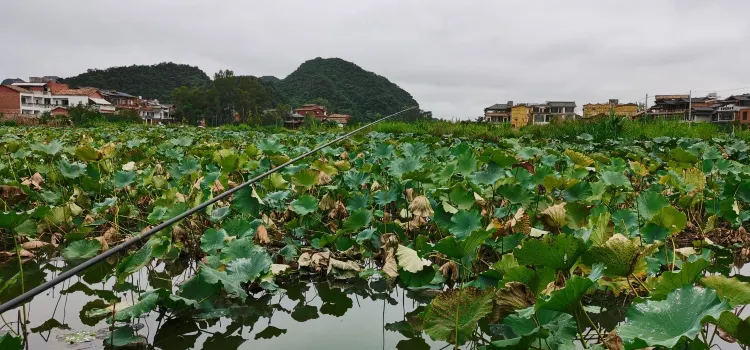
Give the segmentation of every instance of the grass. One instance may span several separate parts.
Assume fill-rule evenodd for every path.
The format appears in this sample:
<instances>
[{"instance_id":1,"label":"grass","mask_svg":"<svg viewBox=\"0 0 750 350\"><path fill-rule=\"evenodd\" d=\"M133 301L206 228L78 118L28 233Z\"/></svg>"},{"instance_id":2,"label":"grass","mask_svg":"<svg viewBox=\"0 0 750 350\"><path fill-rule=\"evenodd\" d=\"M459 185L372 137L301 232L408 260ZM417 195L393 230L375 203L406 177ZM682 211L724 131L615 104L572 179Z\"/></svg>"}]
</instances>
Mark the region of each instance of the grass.
<instances>
[{"instance_id":1,"label":"grass","mask_svg":"<svg viewBox=\"0 0 750 350\"><path fill-rule=\"evenodd\" d=\"M411 133L417 135L430 135L440 137L447 135L493 141L497 141L504 138L515 138L525 136L536 138L563 139L588 134L592 136L595 141L602 141L608 139L650 139L662 136L696 138L706 140L728 132L715 124L707 123L685 123L678 121L632 121L627 119L613 118L604 118L593 121L567 121L545 125L530 125L517 130L507 125L499 125L480 123L453 123L446 121L436 121L412 123L394 122L383 122L373 127L375 131L395 133ZM743 131L744 138L750 141L750 131Z\"/></svg>"}]
</instances>

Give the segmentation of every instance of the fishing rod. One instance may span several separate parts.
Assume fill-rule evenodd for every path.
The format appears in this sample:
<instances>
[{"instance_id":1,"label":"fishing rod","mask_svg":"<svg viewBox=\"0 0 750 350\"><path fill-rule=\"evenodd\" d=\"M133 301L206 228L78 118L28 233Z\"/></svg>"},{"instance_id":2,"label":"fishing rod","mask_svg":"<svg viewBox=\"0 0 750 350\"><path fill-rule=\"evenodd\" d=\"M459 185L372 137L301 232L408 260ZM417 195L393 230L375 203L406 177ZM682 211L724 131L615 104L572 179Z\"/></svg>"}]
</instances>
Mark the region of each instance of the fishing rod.
<instances>
[{"instance_id":1,"label":"fishing rod","mask_svg":"<svg viewBox=\"0 0 750 350\"><path fill-rule=\"evenodd\" d=\"M7 302L0 305L0 315L19 306L48 289L53 287L67 279L76 275L94 265L114 255L123 251L146 238L223 199L250 185L259 181L266 177L275 173L286 167L315 153L324 148L350 137L360 131L385 120L418 107L414 106L384 117L358 128L301 155L288 161L277 167L269 170L233 188L228 190L205 202L184 212L169 220L124 242L119 245L104 252L71 269Z\"/></svg>"}]
</instances>

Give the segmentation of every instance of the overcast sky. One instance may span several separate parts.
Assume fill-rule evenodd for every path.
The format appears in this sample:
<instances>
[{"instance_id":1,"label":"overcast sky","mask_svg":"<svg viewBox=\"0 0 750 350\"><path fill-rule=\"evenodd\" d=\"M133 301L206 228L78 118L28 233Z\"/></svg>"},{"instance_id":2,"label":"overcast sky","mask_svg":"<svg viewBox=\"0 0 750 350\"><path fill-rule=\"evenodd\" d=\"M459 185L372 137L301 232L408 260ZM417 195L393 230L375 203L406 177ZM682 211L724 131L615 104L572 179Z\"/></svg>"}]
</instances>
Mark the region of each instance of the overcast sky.
<instances>
[{"instance_id":1,"label":"overcast sky","mask_svg":"<svg viewBox=\"0 0 750 350\"><path fill-rule=\"evenodd\" d=\"M152 0L134 1L25 0L4 2L0 7L0 38L3 53L0 57L0 77L73 76L87 69L168 61L198 66L210 76L220 69L232 69L238 74L286 76L306 60L318 57L340 57L384 76L411 93L424 109L433 111L436 117L467 119L481 115L483 108L495 103L573 100L579 105L618 97L623 102L642 102L644 95L685 93L692 88L697 96L711 91L750 87L749 59L750 55L750 0L705 1L683 0L640 1L562 0L537 1L371 0L261 1ZM718 92L721 96L750 91L746 89Z\"/></svg>"}]
</instances>

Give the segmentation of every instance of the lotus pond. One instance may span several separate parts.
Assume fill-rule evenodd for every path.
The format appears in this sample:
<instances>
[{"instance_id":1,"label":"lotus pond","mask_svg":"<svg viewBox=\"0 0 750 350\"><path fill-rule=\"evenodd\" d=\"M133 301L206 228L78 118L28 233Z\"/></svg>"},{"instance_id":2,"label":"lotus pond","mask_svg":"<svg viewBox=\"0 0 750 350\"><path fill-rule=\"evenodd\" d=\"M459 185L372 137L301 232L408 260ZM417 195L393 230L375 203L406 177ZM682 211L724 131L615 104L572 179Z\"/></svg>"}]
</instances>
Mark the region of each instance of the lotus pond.
<instances>
[{"instance_id":1,"label":"lotus pond","mask_svg":"<svg viewBox=\"0 0 750 350\"><path fill-rule=\"evenodd\" d=\"M57 286L0 318L0 349L117 348L171 349L258 348L541 349L738 348L750 346L750 320L743 309L750 301L749 271L740 268L750 259L750 237L743 226L750 218L750 146L728 136L707 141L664 137L646 140L594 142L586 133L559 140L507 139L497 143L477 140L370 132L355 136L287 168L144 241L127 254L113 258ZM338 136L333 133L238 131L215 129L101 126L93 128L0 128L0 265L0 302L4 302L70 268L247 180Z\"/></svg>"}]
</instances>

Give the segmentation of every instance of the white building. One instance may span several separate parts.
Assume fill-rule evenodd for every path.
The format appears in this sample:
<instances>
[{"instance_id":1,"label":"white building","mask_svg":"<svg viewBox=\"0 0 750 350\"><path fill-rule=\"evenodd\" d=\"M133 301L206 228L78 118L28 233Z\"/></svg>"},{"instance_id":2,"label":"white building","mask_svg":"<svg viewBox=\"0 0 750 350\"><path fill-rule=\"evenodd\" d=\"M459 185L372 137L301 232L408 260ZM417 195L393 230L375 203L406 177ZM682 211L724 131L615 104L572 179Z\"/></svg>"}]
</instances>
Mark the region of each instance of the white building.
<instances>
[{"instance_id":1,"label":"white building","mask_svg":"<svg viewBox=\"0 0 750 350\"><path fill-rule=\"evenodd\" d=\"M115 107L104 99L97 89L90 88L78 89L70 89L66 85L53 82L46 83L15 83L11 85L28 90L20 93L21 114L25 114L36 115L51 111L57 107L67 108L80 105L87 106L93 106L103 113L115 113Z\"/></svg>"},{"instance_id":2,"label":"white building","mask_svg":"<svg viewBox=\"0 0 750 350\"><path fill-rule=\"evenodd\" d=\"M139 114L142 119L148 124L154 124L161 123L170 122L174 121L173 109L173 105L160 104L158 100L145 100L144 106L139 109Z\"/></svg>"}]
</instances>

